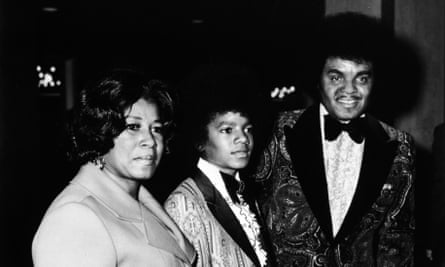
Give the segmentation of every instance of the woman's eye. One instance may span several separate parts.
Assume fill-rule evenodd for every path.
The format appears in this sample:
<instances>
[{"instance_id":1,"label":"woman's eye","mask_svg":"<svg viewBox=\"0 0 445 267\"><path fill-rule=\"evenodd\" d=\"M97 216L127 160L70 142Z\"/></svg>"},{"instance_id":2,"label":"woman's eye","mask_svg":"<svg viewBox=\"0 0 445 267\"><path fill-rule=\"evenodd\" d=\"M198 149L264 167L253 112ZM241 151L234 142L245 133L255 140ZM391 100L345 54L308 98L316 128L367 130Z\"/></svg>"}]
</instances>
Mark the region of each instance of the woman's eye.
<instances>
[{"instance_id":1,"label":"woman's eye","mask_svg":"<svg viewBox=\"0 0 445 267\"><path fill-rule=\"evenodd\" d=\"M249 126L247 127L246 127L244 131L247 133L252 133L253 131L253 126Z\"/></svg>"},{"instance_id":2,"label":"woman's eye","mask_svg":"<svg viewBox=\"0 0 445 267\"><path fill-rule=\"evenodd\" d=\"M162 125L156 125L158 126L153 126L151 127L151 131L156 134L163 134L164 128Z\"/></svg>"},{"instance_id":3,"label":"woman's eye","mask_svg":"<svg viewBox=\"0 0 445 267\"><path fill-rule=\"evenodd\" d=\"M132 123L130 123L126 125L126 129L133 131L136 131L140 129L141 128L140 124Z\"/></svg>"}]
</instances>

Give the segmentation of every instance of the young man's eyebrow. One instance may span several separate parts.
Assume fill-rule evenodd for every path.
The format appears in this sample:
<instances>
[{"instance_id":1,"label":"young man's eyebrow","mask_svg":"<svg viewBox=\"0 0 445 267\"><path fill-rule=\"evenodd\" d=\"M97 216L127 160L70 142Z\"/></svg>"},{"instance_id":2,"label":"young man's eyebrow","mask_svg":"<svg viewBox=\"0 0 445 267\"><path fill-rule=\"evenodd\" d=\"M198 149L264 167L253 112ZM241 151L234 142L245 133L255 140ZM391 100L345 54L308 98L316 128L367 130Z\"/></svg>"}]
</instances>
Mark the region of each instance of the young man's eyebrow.
<instances>
[{"instance_id":1,"label":"young man's eyebrow","mask_svg":"<svg viewBox=\"0 0 445 267\"><path fill-rule=\"evenodd\" d=\"M221 127L223 125L227 125L231 126L235 124L234 123L226 121L220 121L217 125L217 127Z\"/></svg>"}]
</instances>

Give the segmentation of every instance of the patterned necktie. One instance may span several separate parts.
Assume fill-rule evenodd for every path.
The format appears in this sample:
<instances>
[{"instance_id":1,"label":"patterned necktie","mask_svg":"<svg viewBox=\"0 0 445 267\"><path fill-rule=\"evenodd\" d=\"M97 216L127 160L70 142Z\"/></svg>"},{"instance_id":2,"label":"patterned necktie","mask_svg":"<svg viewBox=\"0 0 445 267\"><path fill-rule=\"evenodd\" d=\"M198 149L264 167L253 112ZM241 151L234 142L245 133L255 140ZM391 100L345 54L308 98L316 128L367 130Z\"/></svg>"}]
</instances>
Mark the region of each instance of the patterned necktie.
<instances>
[{"instance_id":1,"label":"patterned necktie","mask_svg":"<svg viewBox=\"0 0 445 267\"><path fill-rule=\"evenodd\" d=\"M324 129L325 133L325 139L329 141L335 140L338 136L343 131L347 132L353 141L358 144L363 142L365 135L365 131L366 117L357 118L352 120L348 123L342 123L335 119L329 115L325 115L324 120L325 118L325 125Z\"/></svg>"},{"instance_id":2,"label":"patterned necktie","mask_svg":"<svg viewBox=\"0 0 445 267\"><path fill-rule=\"evenodd\" d=\"M244 185L242 181L237 181L234 176L221 172L220 172L224 182L227 190L233 202L239 204L240 200L237 194L242 194L242 193L244 189Z\"/></svg>"}]
</instances>

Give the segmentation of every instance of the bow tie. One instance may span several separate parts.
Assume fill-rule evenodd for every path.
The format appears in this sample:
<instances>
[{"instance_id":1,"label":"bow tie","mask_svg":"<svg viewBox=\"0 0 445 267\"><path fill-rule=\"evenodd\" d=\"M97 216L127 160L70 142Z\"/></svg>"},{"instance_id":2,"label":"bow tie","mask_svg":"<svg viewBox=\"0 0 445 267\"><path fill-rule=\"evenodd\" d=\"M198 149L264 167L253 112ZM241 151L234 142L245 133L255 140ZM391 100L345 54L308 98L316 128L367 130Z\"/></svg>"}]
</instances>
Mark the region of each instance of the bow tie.
<instances>
[{"instance_id":1,"label":"bow tie","mask_svg":"<svg viewBox=\"0 0 445 267\"><path fill-rule=\"evenodd\" d=\"M240 203L240 200L237 194L242 194L242 193L244 189L244 183L241 181L236 180L235 177L225 173L221 172L220 172L224 182L227 190L231 198L234 203Z\"/></svg>"},{"instance_id":2,"label":"bow tie","mask_svg":"<svg viewBox=\"0 0 445 267\"><path fill-rule=\"evenodd\" d=\"M361 143L364 139L365 135L365 131L366 117L357 118L352 120L348 123L342 123L328 115L325 115L325 125L324 129L325 133L325 139L329 141L335 140L342 131L347 132L351 138L355 143Z\"/></svg>"}]
</instances>

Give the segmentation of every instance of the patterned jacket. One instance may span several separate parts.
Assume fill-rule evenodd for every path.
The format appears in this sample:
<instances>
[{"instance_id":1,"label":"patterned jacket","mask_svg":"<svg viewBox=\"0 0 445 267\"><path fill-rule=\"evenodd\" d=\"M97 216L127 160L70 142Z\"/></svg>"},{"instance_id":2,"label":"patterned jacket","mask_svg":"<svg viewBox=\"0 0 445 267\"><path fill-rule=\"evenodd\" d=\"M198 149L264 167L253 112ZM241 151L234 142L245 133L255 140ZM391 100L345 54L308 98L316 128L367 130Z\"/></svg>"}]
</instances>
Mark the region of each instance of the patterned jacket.
<instances>
[{"instance_id":1,"label":"patterned jacket","mask_svg":"<svg viewBox=\"0 0 445 267\"><path fill-rule=\"evenodd\" d=\"M250 267L259 266L260 264L255 252L241 226L224 199L208 179L201 171L197 170L196 174L191 178L184 180L169 196L164 205L167 212L178 225L188 239L194 246L198 256L197 267L203 267L219 266L222 267ZM268 266L272 266L272 255L268 253ZM268 243L264 240L262 240L265 249L268 250ZM249 201L252 209L259 206ZM257 219L261 219L260 215L256 215ZM265 230L264 227L259 230Z\"/></svg>"},{"instance_id":2,"label":"patterned jacket","mask_svg":"<svg viewBox=\"0 0 445 267\"><path fill-rule=\"evenodd\" d=\"M263 153L255 177L267 192L262 207L279 266L300 266L304 267L333 266L413 266L414 228L414 151L411 137L406 133L395 129L368 115L364 154L358 184L349 210L337 235L333 237L323 158L318 104L305 110L288 111L280 114L274 129L274 135Z\"/></svg>"}]
</instances>

